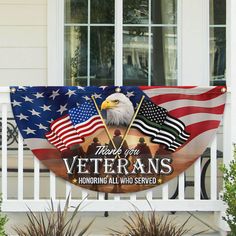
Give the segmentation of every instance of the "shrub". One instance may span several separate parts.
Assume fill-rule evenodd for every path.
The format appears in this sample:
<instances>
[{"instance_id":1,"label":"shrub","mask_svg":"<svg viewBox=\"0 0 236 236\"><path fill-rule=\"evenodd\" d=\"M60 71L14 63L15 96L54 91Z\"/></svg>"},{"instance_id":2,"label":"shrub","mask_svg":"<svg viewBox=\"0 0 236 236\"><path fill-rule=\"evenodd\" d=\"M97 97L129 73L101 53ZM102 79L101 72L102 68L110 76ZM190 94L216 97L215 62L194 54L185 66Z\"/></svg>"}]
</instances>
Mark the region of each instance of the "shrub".
<instances>
[{"instance_id":1,"label":"shrub","mask_svg":"<svg viewBox=\"0 0 236 236\"><path fill-rule=\"evenodd\" d=\"M1 207L2 199L0 195L0 236L5 236L6 234L4 228L5 224L7 223L8 219L6 216L1 214Z\"/></svg>"},{"instance_id":2,"label":"shrub","mask_svg":"<svg viewBox=\"0 0 236 236\"><path fill-rule=\"evenodd\" d=\"M132 214L128 216L128 219L123 219L123 221L125 225L123 230L121 231L113 229L108 229L111 231L111 235L130 236L141 236L139 235L146 236L181 236L189 232L190 230L191 229L186 229L185 227L189 219L189 217L182 225L178 225L171 220L170 221L169 216L159 216L154 210L146 215L145 213L140 211L136 209Z\"/></svg>"},{"instance_id":3,"label":"shrub","mask_svg":"<svg viewBox=\"0 0 236 236\"><path fill-rule=\"evenodd\" d=\"M93 221L89 222L87 226L80 230L80 219L73 225L75 217L79 210L80 204L77 206L70 217L68 217L69 201L69 195L68 197L65 206L62 211L59 203L56 211L54 210L54 206L52 200L49 211L46 211L42 213L36 214L29 209L29 213L27 213L27 217L29 222L27 226L24 227L24 229L17 227L13 228L19 236L57 236L81 236L85 234L93 222Z\"/></svg>"},{"instance_id":4,"label":"shrub","mask_svg":"<svg viewBox=\"0 0 236 236\"><path fill-rule=\"evenodd\" d=\"M225 165L221 168L223 172L224 188L222 199L227 205L226 216L222 218L227 222L232 232L227 235L234 236L236 235L236 160L232 160L227 168ZM236 157L236 149L234 149L234 157Z\"/></svg>"}]
</instances>

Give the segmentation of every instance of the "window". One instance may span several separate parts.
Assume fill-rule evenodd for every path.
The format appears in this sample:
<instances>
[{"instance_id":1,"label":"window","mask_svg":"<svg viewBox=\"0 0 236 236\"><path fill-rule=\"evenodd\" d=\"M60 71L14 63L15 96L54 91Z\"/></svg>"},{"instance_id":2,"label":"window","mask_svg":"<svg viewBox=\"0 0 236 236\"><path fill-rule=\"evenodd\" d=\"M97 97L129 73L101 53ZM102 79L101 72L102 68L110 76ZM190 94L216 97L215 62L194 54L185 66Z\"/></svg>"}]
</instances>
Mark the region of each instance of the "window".
<instances>
[{"instance_id":1,"label":"window","mask_svg":"<svg viewBox=\"0 0 236 236\"><path fill-rule=\"evenodd\" d=\"M64 76L65 85L78 85L82 86L91 85L111 85L115 83L115 61L118 56L122 55L123 67L123 79L121 83L125 85L177 85L177 7L176 0L122 0L117 3L123 5L123 19L116 19L116 7L115 0L65 0L64 9L65 16L64 29L64 59L65 63ZM115 33L117 20L123 23L120 34L123 34L123 45L117 48L123 48L123 53L117 53L115 47Z\"/></svg>"},{"instance_id":2,"label":"window","mask_svg":"<svg viewBox=\"0 0 236 236\"><path fill-rule=\"evenodd\" d=\"M226 58L226 0L210 0L210 81L211 85L225 85L226 81L225 82Z\"/></svg>"}]
</instances>

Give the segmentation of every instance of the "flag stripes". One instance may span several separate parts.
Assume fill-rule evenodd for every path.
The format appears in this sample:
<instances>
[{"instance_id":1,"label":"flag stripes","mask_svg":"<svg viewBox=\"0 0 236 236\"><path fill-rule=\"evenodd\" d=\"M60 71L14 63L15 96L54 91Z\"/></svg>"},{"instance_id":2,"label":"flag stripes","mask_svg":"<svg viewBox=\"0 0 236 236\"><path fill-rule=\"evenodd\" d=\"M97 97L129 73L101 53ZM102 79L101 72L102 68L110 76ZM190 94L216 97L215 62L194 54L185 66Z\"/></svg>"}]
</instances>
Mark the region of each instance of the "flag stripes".
<instances>
[{"instance_id":1,"label":"flag stripes","mask_svg":"<svg viewBox=\"0 0 236 236\"><path fill-rule=\"evenodd\" d=\"M49 142L52 144L58 149L62 152L66 150L67 150L67 148L59 138L53 131L48 132L46 135L45 135Z\"/></svg>"},{"instance_id":2,"label":"flag stripes","mask_svg":"<svg viewBox=\"0 0 236 236\"><path fill-rule=\"evenodd\" d=\"M77 132L80 136L88 136L90 135L100 128L104 127L103 123L99 115L92 117L87 121L80 124L75 125L75 128Z\"/></svg>"}]
</instances>

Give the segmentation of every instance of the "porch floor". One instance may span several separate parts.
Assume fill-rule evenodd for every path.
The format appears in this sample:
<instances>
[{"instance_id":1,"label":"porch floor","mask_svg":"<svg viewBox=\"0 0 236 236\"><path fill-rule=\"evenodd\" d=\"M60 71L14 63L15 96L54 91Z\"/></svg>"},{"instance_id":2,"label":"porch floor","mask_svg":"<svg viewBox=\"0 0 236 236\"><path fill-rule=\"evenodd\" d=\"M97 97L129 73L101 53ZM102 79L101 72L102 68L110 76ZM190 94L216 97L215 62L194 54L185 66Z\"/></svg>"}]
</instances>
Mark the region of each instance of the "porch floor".
<instances>
[{"instance_id":1,"label":"porch floor","mask_svg":"<svg viewBox=\"0 0 236 236\"><path fill-rule=\"evenodd\" d=\"M104 217L102 212L90 212L88 213L79 213L78 218L81 218L81 227L85 226L89 222L95 218L94 222L86 235L93 236L104 236L109 235L109 230L106 228L122 229L124 225L121 218L127 218L128 214L132 213L118 212L109 212L109 217ZM186 228L193 228L186 236L190 236L202 231L206 231L199 235L206 236L217 236L221 235L218 230L217 226L214 223L214 213L208 212L192 212L193 216L192 216L187 224ZM9 217L9 221L7 225L7 233L12 236L16 234L12 228L14 226L18 226L27 224L27 219L25 213L7 213L8 217ZM182 223L191 215L187 212L179 212L174 215L168 213L173 220L178 224ZM161 214L167 214L166 212Z\"/></svg>"}]
</instances>

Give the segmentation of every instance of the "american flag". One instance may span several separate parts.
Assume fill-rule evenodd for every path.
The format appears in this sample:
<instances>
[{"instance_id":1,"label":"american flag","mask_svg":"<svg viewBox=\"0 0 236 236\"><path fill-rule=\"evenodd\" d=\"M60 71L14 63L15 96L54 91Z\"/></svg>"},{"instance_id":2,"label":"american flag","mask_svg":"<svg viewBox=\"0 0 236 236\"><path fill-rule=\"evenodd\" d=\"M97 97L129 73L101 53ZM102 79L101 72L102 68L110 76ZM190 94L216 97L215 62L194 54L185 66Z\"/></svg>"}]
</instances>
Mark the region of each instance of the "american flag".
<instances>
[{"instance_id":1,"label":"american flag","mask_svg":"<svg viewBox=\"0 0 236 236\"><path fill-rule=\"evenodd\" d=\"M59 118L52 122L50 126L50 131L47 133L45 135L49 142L62 152L64 151L68 151L73 145L83 143L84 141L84 137L92 134L100 128L104 127L101 117L100 117L93 101L85 102L80 106L73 108L69 110L69 114Z\"/></svg>"},{"instance_id":2,"label":"american flag","mask_svg":"<svg viewBox=\"0 0 236 236\"><path fill-rule=\"evenodd\" d=\"M151 141L154 143L163 144L167 147L167 150L174 152L178 148L184 144L188 139L190 135L185 131L185 124L178 119L171 117L166 109L156 105L152 101L145 99L143 102L133 123L131 126L136 128L146 135L151 137Z\"/></svg>"},{"instance_id":3,"label":"american flag","mask_svg":"<svg viewBox=\"0 0 236 236\"><path fill-rule=\"evenodd\" d=\"M49 142L62 152L66 151L74 145L77 144L84 142L84 138L83 137L78 135L70 119L70 115L66 115L62 117L57 119L51 123L50 127L50 131L47 133L45 135Z\"/></svg>"},{"instance_id":4,"label":"american flag","mask_svg":"<svg viewBox=\"0 0 236 236\"><path fill-rule=\"evenodd\" d=\"M79 107L74 108L69 111L69 115L73 125L79 136L82 137L88 136L90 135L99 129L104 127L104 125L97 111L94 103L92 102L86 102Z\"/></svg>"},{"instance_id":5,"label":"american flag","mask_svg":"<svg viewBox=\"0 0 236 236\"><path fill-rule=\"evenodd\" d=\"M13 113L18 127L25 142L28 146L39 159L61 158L61 155L57 148L48 141L45 135L51 131L50 127L51 123L60 118L64 117L68 117L70 110L76 107L80 107L83 103L91 101L91 96L94 96L99 107L106 97L114 93L117 86L104 86L98 87L94 86L84 87L77 87L10 87L16 89L10 95ZM222 87L199 87L195 86L183 87L157 87L143 86L139 87L127 86L121 86L121 90L131 101L136 109L140 101L142 96L145 95L145 99L149 99L155 104L167 110L169 115L178 119L184 123L186 127L185 129L187 133L191 134L187 141L177 152L184 150L188 153L192 152L196 146L200 147L204 150L216 132L222 119L226 97L226 93L222 89ZM54 141L56 145L62 145L61 148L68 148L65 144L58 142L56 138ZM130 135L133 135L132 130Z\"/></svg>"}]
</instances>

